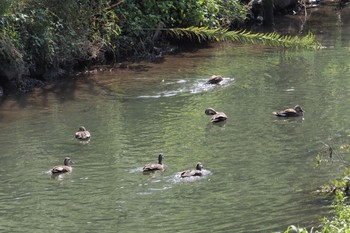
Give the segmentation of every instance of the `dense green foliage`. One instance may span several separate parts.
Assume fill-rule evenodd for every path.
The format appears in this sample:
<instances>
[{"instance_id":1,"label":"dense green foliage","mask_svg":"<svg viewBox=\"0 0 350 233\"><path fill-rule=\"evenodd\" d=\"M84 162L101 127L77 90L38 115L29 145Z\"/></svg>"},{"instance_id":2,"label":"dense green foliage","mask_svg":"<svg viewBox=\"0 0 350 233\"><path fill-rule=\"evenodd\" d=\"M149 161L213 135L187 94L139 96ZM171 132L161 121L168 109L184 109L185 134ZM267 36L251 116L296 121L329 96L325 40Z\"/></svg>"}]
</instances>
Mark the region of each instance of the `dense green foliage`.
<instances>
[{"instance_id":1,"label":"dense green foliage","mask_svg":"<svg viewBox=\"0 0 350 233\"><path fill-rule=\"evenodd\" d=\"M317 228L312 228L309 230L305 228L302 228L294 226L289 226L287 230L283 233L290 233L294 232L301 233L340 233L338 232L349 233L350 231L350 208L349 204L348 199L343 192L339 190L340 191L336 191L334 205L333 203L334 212L335 216L331 218L324 218L322 225Z\"/></svg>"},{"instance_id":2,"label":"dense green foliage","mask_svg":"<svg viewBox=\"0 0 350 233\"><path fill-rule=\"evenodd\" d=\"M334 156L333 149L327 145L328 148L326 152L326 156L321 156L322 153L319 153L316 158L317 166L319 166L323 163L333 163L337 162L345 165L345 170L343 174L340 179L333 180L321 188L320 193L333 198L333 210L334 216L329 218L324 218L321 225L310 229L302 228L294 226L289 226L284 233L290 233L294 232L303 233L336 233L340 232L349 233L350 231L350 204L349 200L350 194L350 170L349 163L345 160L341 152L345 149L347 154L349 152L348 145L342 145L338 148L342 151L340 151ZM327 157L327 159L323 159L322 157Z\"/></svg>"},{"instance_id":3,"label":"dense green foliage","mask_svg":"<svg viewBox=\"0 0 350 233\"><path fill-rule=\"evenodd\" d=\"M152 53L153 47L159 38L154 35L158 33L160 28L198 26L217 27L230 25L234 22L243 21L245 16L245 6L241 5L238 0L223 0L219 1L205 0L158 1L154 0L135 1L117 0L106 1L100 0L68 0L63 2L55 0L2 0L0 4L0 59L2 66L0 70L0 86L9 80L14 86L23 81L23 76L40 76L48 70L72 67L82 62L102 62L108 59L116 59L122 57Z\"/></svg>"},{"instance_id":4,"label":"dense green foliage","mask_svg":"<svg viewBox=\"0 0 350 233\"><path fill-rule=\"evenodd\" d=\"M99 10L94 9L104 7L102 4L87 4L91 1L82 1L68 0L63 4L54 0L43 1L39 0L30 0L26 1L14 2L6 9L8 13L2 16L0 36L6 38L12 42L14 47L20 52L26 64L32 69L36 69L47 68L41 66L55 66L71 62L77 59L96 56L96 52L104 45L110 35L118 33L118 28L114 28L109 25L113 23L113 18L108 14L98 17Z\"/></svg>"},{"instance_id":5,"label":"dense green foliage","mask_svg":"<svg viewBox=\"0 0 350 233\"><path fill-rule=\"evenodd\" d=\"M44 80L48 72L54 71L55 74L49 74L50 78L62 72L76 67L116 60L128 57L149 57L156 56L159 51L159 47L166 47L169 36L188 35L190 30L194 35L211 40L226 40L265 44L271 46L298 47L309 47L309 43L315 43L314 37L310 35L301 40L296 37L281 37L276 34L252 34L242 31L229 31L225 28L232 28L245 20L247 7L241 4L239 0L166 0L162 1L152 0L135 1L123 0L67 0L63 2L55 0L2 0L0 6L0 86L7 85L23 91L30 89L34 84L30 82L28 77L34 77Z\"/></svg>"},{"instance_id":6,"label":"dense green foliage","mask_svg":"<svg viewBox=\"0 0 350 233\"><path fill-rule=\"evenodd\" d=\"M235 23L244 21L246 13L246 7L237 0L223 0L219 1L213 0L182 0L178 1L168 0L164 1L150 0L145 1L126 2L116 9L116 13L119 19L118 24L120 26L122 33L117 39L117 45L121 46L118 51L121 52L125 51L132 54L146 54L152 51L153 46L156 41L154 36L159 29L182 27L199 26L203 26L211 28L226 27Z\"/></svg>"}]
</instances>

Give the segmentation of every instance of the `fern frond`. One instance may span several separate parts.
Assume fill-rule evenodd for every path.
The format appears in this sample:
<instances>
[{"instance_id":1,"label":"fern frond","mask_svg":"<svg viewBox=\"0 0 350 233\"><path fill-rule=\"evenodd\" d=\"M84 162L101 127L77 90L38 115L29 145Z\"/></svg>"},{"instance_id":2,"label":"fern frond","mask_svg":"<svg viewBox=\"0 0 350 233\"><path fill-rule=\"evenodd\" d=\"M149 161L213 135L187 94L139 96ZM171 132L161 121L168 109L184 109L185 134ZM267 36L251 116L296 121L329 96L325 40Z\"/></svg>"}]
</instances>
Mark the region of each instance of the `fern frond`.
<instances>
[{"instance_id":1,"label":"fern frond","mask_svg":"<svg viewBox=\"0 0 350 233\"><path fill-rule=\"evenodd\" d=\"M254 33L248 32L244 30L236 31L229 31L226 29L210 29L206 27L190 27L188 28L176 28L168 30L173 36L180 39L183 38L187 38L191 40L198 40L199 42L206 41L235 41L243 43L258 44L277 47L294 48L312 48L317 49L321 47L321 43L317 42L316 38L314 34L310 33L303 37L293 36L286 35L286 36L281 35L275 32L267 33Z\"/></svg>"}]
</instances>

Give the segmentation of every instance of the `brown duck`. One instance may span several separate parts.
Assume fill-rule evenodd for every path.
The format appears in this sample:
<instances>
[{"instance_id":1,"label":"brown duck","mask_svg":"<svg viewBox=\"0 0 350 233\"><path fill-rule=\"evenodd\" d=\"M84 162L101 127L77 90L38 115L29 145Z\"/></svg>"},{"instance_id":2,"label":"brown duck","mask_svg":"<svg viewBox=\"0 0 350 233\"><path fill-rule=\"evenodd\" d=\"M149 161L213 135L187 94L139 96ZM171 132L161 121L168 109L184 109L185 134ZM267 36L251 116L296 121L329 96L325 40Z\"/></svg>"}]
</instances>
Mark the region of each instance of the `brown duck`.
<instances>
[{"instance_id":1,"label":"brown duck","mask_svg":"<svg viewBox=\"0 0 350 233\"><path fill-rule=\"evenodd\" d=\"M219 84L222 80L223 82L223 80L222 76L218 75L212 75L206 83L207 84Z\"/></svg>"},{"instance_id":2,"label":"brown duck","mask_svg":"<svg viewBox=\"0 0 350 233\"><path fill-rule=\"evenodd\" d=\"M164 158L164 156L161 152L158 157L158 163L153 163L145 164L143 168L143 170L144 172L149 171L164 170L164 164L162 162Z\"/></svg>"},{"instance_id":3,"label":"brown duck","mask_svg":"<svg viewBox=\"0 0 350 233\"><path fill-rule=\"evenodd\" d=\"M68 173L72 172L72 165L71 167L72 162L70 158L68 157L67 156L64 160L64 165L60 165L54 166L51 170L52 174Z\"/></svg>"},{"instance_id":4,"label":"brown duck","mask_svg":"<svg viewBox=\"0 0 350 233\"><path fill-rule=\"evenodd\" d=\"M208 108L205 110L205 114L207 115L211 115L212 116L211 118L211 122L221 122L226 120L227 118L226 114L222 112L219 112L215 110L212 108Z\"/></svg>"},{"instance_id":5,"label":"brown duck","mask_svg":"<svg viewBox=\"0 0 350 233\"><path fill-rule=\"evenodd\" d=\"M304 111L301 106L297 105L293 108L289 108L284 110L272 112L272 114L277 116L280 117L295 117L302 116L304 115Z\"/></svg>"},{"instance_id":6,"label":"brown duck","mask_svg":"<svg viewBox=\"0 0 350 233\"><path fill-rule=\"evenodd\" d=\"M81 126L75 134L75 138L81 140L89 140L91 136L90 132L86 130L87 129L83 126Z\"/></svg>"},{"instance_id":7,"label":"brown duck","mask_svg":"<svg viewBox=\"0 0 350 233\"><path fill-rule=\"evenodd\" d=\"M196 166L195 170L189 170L181 172L181 173L180 177L183 178L195 176L201 176L203 175L203 171L202 170L203 166L199 161L196 165Z\"/></svg>"}]
</instances>

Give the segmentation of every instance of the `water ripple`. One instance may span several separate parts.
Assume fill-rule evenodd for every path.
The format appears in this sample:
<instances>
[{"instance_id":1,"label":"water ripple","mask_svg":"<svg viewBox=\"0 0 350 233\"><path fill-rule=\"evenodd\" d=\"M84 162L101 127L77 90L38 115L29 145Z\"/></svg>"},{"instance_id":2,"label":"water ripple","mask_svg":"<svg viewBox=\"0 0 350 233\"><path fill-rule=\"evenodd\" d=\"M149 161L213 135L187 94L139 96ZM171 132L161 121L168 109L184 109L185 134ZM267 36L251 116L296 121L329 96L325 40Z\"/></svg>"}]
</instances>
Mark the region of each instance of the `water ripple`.
<instances>
[{"instance_id":1,"label":"water ripple","mask_svg":"<svg viewBox=\"0 0 350 233\"><path fill-rule=\"evenodd\" d=\"M224 77L222 82L220 84L214 85L210 84L206 84L207 79L198 79L193 82L194 81L185 80L181 79L176 81L165 81L163 80L164 85L166 86L166 90L162 91L149 95L142 95L137 98L153 98L170 97L182 94L182 95L187 94L196 94L216 89L221 87L222 88L228 86L233 80L234 82L234 78L228 77Z\"/></svg>"}]
</instances>

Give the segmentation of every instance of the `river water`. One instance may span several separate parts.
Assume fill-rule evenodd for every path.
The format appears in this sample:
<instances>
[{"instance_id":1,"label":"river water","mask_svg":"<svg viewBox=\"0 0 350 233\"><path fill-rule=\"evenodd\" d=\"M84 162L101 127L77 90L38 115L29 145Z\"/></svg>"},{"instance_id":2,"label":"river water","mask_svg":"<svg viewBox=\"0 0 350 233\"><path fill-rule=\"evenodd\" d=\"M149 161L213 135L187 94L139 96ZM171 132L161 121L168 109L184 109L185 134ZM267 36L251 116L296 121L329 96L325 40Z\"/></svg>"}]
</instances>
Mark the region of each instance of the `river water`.
<instances>
[{"instance_id":1,"label":"river water","mask_svg":"<svg viewBox=\"0 0 350 233\"><path fill-rule=\"evenodd\" d=\"M161 63L130 63L129 68L99 71L87 77L78 77L43 88L22 96L10 96L2 100L0 108L0 145L1 149L0 184L0 232L265 232L282 231L290 224L306 227L317 226L322 217L329 214L329 201L313 192L331 179L336 179L345 167L338 163L316 165L316 154L327 150L324 144L333 145L335 156L346 153L339 148L347 144L350 125L349 91L350 81L350 14L340 13L330 7L313 10L313 17L303 26L303 30L312 29L325 48L320 50L285 50L232 43L215 44L207 48L166 57ZM296 105L300 104L306 112L303 118L285 120L276 118L271 112ZM73 173L53 179L48 171L54 165L63 163L65 155L73 160ZM143 175L142 168L145 163L156 162L159 153L165 154L166 171ZM178 177L181 170L193 168L198 161L204 163L205 175L201 178L182 180ZM208 106L227 113L228 119L225 124L213 125L203 112ZM83 124L92 134L90 142L85 144L75 141L74 132ZM211 74L220 74L225 77L223 85L209 86L203 83ZM301 18L296 18L289 30L300 30Z\"/></svg>"}]
</instances>

